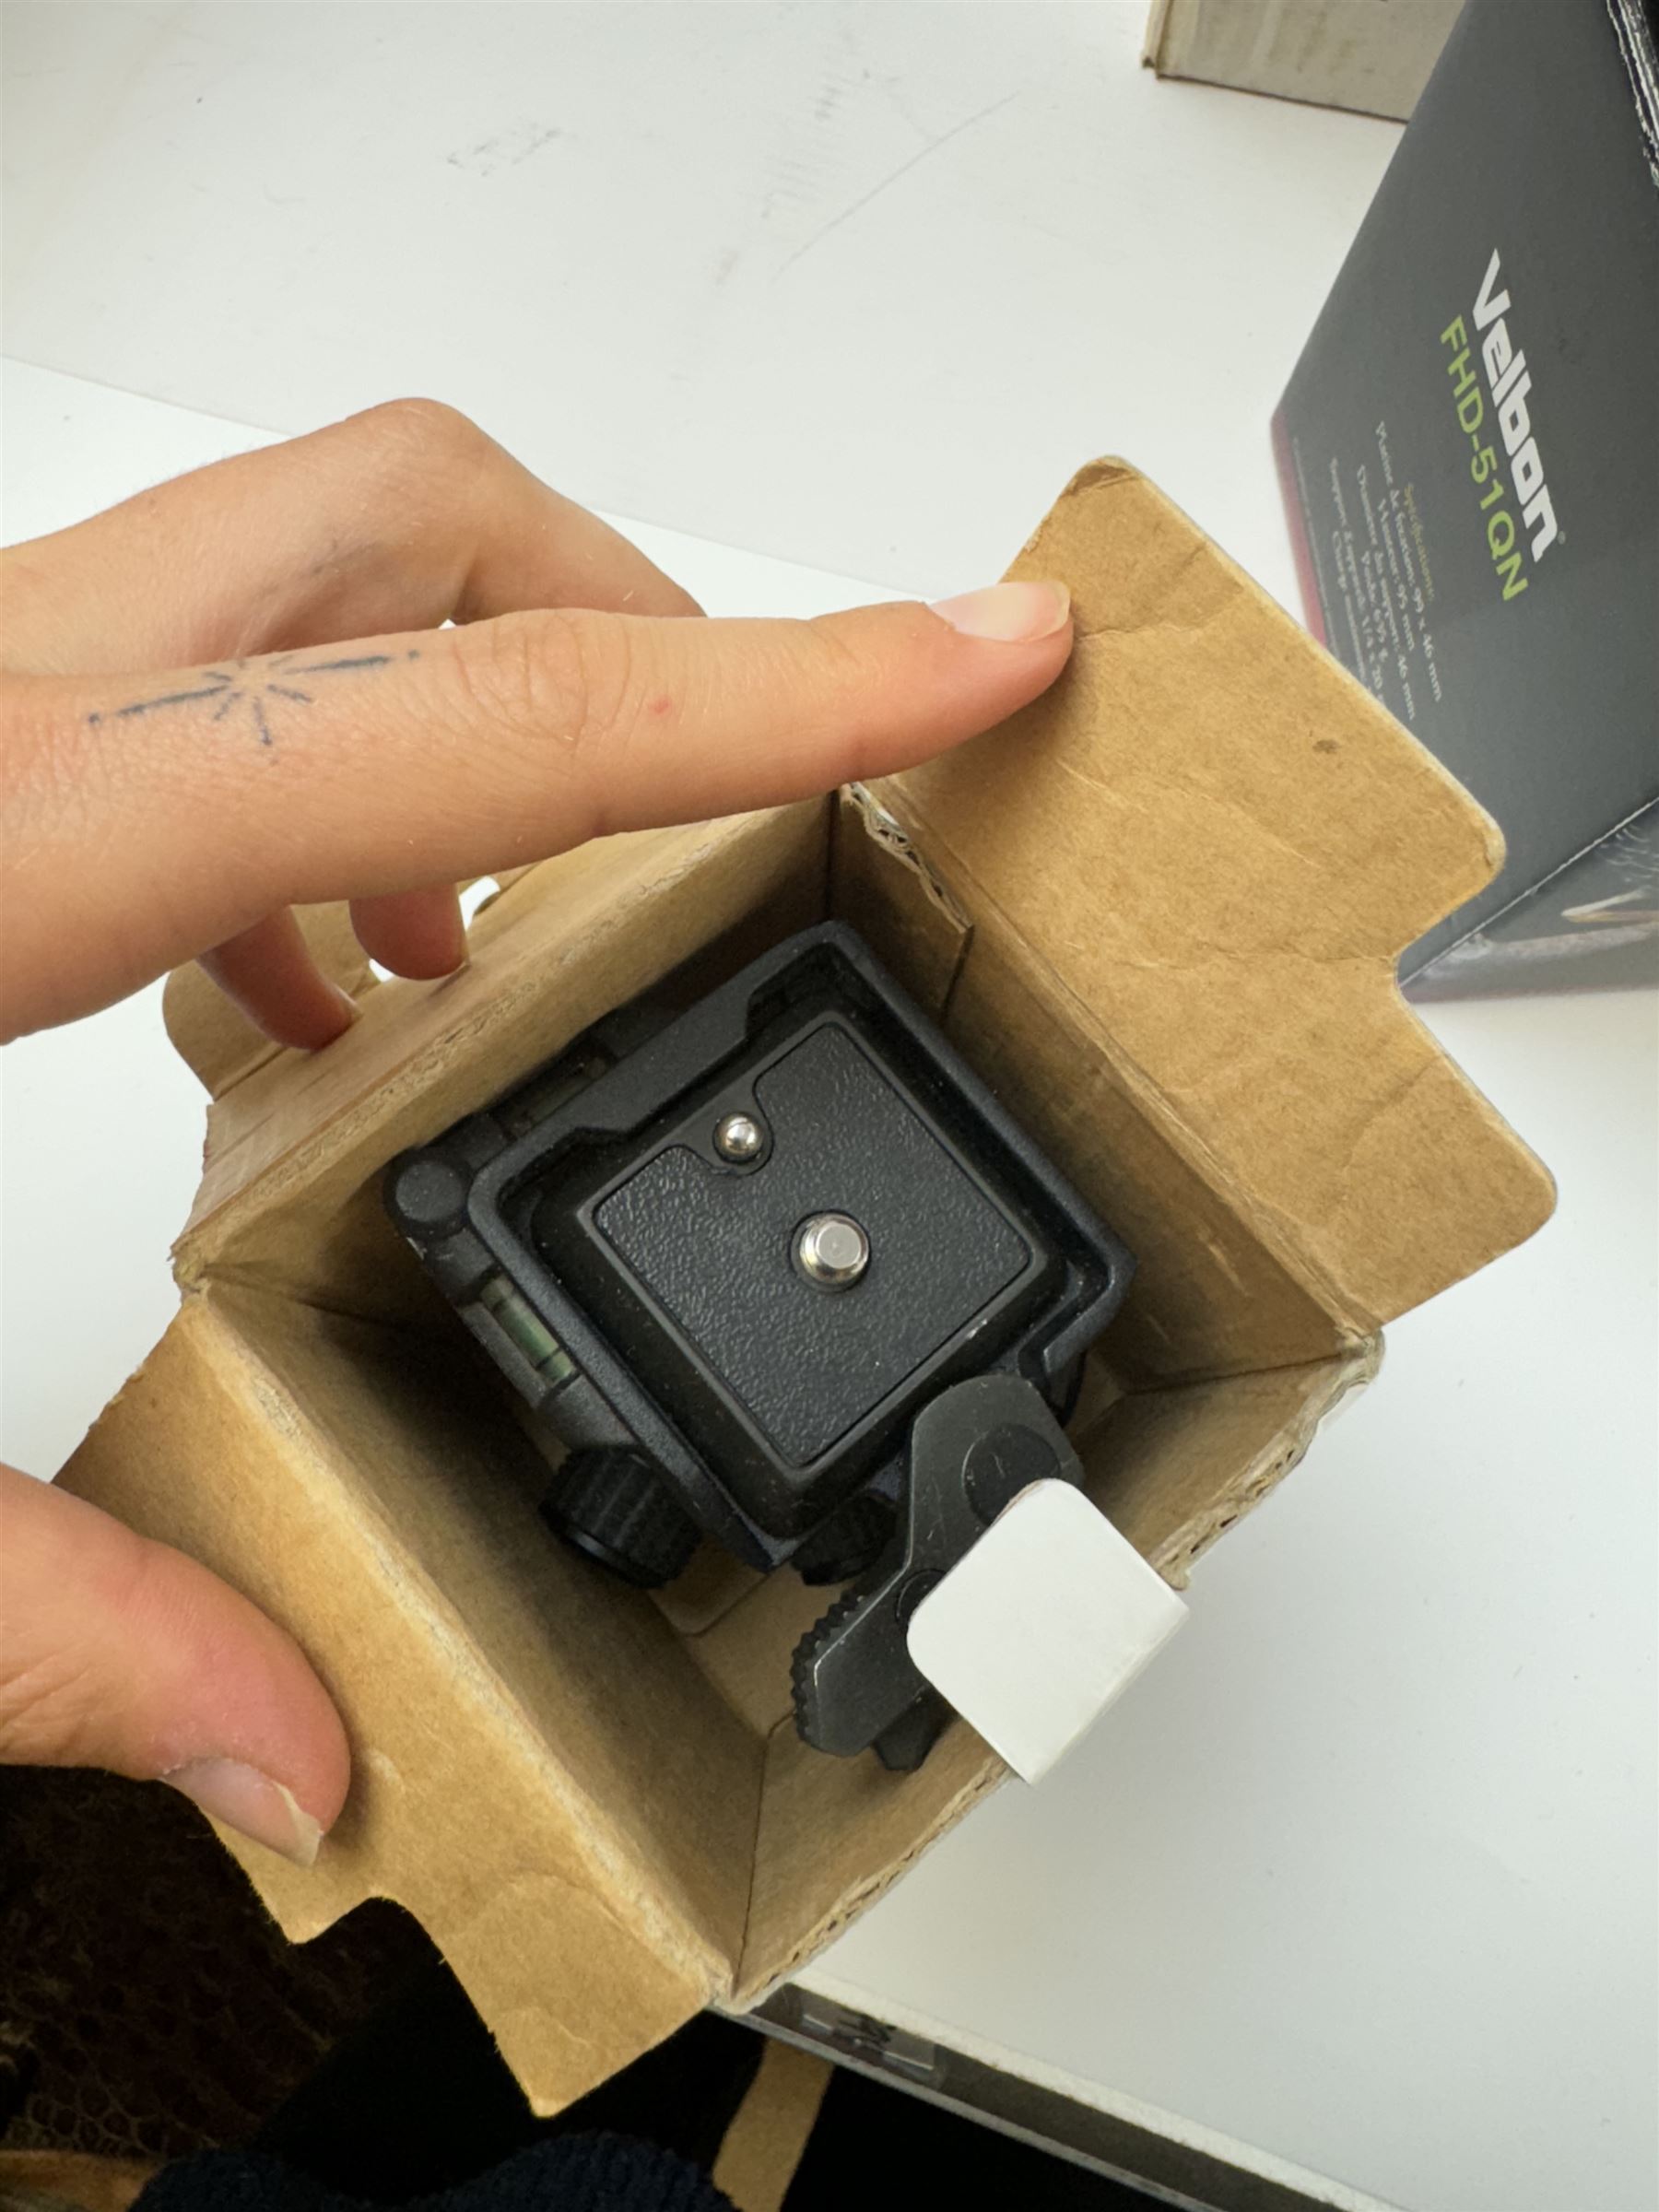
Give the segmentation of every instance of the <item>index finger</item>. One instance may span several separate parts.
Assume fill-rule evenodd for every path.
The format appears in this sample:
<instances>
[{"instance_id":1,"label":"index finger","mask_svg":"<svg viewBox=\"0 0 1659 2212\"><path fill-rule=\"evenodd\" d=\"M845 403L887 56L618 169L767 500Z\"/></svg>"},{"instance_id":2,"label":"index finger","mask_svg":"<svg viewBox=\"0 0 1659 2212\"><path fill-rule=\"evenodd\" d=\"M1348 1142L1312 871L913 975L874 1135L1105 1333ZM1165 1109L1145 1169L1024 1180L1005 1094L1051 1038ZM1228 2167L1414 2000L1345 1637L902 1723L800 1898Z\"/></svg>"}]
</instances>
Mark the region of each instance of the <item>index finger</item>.
<instances>
[{"instance_id":1,"label":"index finger","mask_svg":"<svg viewBox=\"0 0 1659 2212\"><path fill-rule=\"evenodd\" d=\"M13 846L25 854L16 1027L44 1018L26 979L51 970L59 996L88 991L94 970L81 945L117 931L136 980L204 951L279 906L393 892L516 866L609 831L711 817L810 795L915 762L1009 715L1053 681L1071 649L1068 602L1060 585L1017 582L930 608L911 602L802 621L677 621L578 612L524 614L460 630L382 637L342 649L211 666L158 678L36 688L21 787L33 829ZM31 961L29 943L65 876L76 927Z\"/></svg>"}]
</instances>

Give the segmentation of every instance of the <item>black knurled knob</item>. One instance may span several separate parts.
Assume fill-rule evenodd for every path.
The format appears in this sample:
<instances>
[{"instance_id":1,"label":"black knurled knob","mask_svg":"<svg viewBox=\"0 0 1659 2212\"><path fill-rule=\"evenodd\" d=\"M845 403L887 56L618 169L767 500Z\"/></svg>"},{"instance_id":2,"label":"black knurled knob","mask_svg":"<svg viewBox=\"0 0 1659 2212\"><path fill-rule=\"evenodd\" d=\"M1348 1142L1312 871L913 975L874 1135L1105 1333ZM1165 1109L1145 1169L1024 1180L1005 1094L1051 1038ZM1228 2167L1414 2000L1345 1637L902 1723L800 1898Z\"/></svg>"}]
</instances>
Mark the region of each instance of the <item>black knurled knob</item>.
<instances>
[{"instance_id":1,"label":"black knurled knob","mask_svg":"<svg viewBox=\"0 0 1659 2212\"><path fill-rule=\"evenodd\" d=\"M559 1534L589 1556L640 1588L657 1588L674 1580L688 1563L699 1540L699 1528L644 1456L625 1448L598 1448L573 1453L542 1501L542 1514Z\"/></svg>"}]
</instances>

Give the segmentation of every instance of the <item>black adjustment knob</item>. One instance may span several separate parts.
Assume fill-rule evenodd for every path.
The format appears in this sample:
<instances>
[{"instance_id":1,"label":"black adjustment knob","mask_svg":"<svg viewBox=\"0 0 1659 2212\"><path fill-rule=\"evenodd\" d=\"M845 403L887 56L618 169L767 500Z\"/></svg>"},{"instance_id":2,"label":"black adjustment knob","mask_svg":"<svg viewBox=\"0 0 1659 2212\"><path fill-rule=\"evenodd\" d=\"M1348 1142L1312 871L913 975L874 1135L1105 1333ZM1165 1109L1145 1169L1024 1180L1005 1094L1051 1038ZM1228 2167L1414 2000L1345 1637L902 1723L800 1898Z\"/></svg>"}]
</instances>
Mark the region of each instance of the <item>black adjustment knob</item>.
<instances>
[{"instance_id":1,"label":"black adjustment knob","mask_svg":"<svg viewBox=\"0 0 1659 2212\"><path fill-rule=\"evenodd\" d=\"M641 1454L625 1448L597 1448L572 1453L542 1502L541 1512L552 1526L577 1548L638 1587L657 1588L672 1581L687 1567L699 1540L699 1528Z\"/></svg>"},{"instance_id":2,"label":"black adjustment knob","mask_svg":"<svg viewBox=\"0 0 1659 2212\"><path fill-rule=\"evenodd\" d=\"M468 1187L466 1176L458 1166L435 1149L407 1154L394 1165L387 1183L386 1204L404 1234L419 1241L438 1238L460 1226L465 1218Z\"/></svg>"},{"instance_id":3,"label":"black adjustment knob","mask_svg":"<svg viewBox=\"0 0 1659 2212\"><path fill-rule=\"evenodd\" d=\"M867 1491L853 1497L800 1545L790 1562L809 1587L847 1582L871 1566L891 1539L895 1525L894 1509L887 1500Z\"/></svg>"}]
</instances>

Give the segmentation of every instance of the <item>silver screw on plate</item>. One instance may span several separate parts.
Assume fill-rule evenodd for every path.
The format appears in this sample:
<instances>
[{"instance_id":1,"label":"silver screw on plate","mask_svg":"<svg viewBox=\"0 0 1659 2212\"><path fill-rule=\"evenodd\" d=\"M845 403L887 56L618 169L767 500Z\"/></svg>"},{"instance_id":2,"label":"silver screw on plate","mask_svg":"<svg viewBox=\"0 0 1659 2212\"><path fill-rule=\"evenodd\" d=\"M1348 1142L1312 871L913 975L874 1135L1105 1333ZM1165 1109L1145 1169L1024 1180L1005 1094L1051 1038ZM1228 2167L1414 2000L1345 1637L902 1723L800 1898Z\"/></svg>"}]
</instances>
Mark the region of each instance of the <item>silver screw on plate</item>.
<instances>
[{"instance_id":1,"label":"silver screw on plate","mask_svg":"<svg viewBox=\"0 0 1659 2212\"><path fill-rule=\"evenodd\" d=\"M870 1241L859 1223L842 1213L822 1213L808 1219L798 1231L794 1254L803 1272L813 1281L826 1288L843 1288L857 1281L866 1270L871 1254Z\"/></svg>"},{"instance_id":2,"label":"silver screw on plate","mask_svg":"<svg viewBox=\"0 0 1659 2212\"><path fill-rule=\"evenodd\" d=\"M758 1158L766 1147L766 1133L757 1120L746 1113L735 1112L724 1117L718 1124L714 1133L714 1147L724 1159L735 1163L748 1162Z\"/></svg>"}]
</instances>

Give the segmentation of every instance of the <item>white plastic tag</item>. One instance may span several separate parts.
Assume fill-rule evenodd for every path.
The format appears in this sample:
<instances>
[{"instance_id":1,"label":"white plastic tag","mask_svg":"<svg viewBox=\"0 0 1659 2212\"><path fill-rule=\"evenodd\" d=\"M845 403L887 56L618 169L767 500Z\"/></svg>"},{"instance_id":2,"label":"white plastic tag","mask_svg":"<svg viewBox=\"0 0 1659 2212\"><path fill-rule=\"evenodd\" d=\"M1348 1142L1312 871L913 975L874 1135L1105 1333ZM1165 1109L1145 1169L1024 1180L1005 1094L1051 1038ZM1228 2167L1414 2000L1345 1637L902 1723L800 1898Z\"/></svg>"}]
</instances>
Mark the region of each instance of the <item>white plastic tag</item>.
<instances>
[{"instance_id":1,"label":"white plastic tag","mask_svg":"<svg viewBox=\"0 0 1659 2212\"><path fill-rule=\"evenodd\" d=\"M1148 1663L1187 1616L1184 1603L1075 1486L1054 1478L1037 1482L1019 1494L916 1608L908 1628L908 1649L916 1666L1024 1781L1034 1783L1053 1767Z\"/></svg>"}]
</instances>

